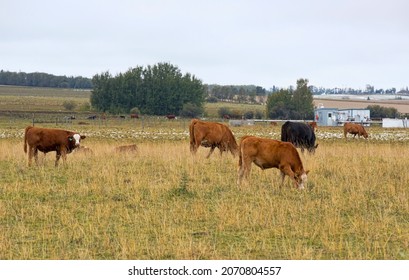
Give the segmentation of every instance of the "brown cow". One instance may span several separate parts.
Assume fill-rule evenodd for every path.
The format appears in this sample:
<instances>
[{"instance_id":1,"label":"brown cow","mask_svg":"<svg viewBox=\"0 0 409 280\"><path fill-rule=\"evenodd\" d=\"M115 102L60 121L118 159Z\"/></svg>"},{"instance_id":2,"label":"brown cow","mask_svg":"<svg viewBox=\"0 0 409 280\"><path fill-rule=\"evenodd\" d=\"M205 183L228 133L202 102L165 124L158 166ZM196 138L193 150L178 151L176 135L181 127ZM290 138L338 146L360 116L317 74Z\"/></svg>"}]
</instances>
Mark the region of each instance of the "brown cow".
<instances>
[{"instance_id":1,"label":"brown cow","mask_svg":"<svg viewBox=\"0 0 409 280\"><path fill-rule=\"evenodd\" d=\"M238 146L234 136L230 129L226 125L219 123L213 122L209 122L201 121L197 119L192 119L189 127L190 137L190 149L193 154L196 153L199 146L209 147L211 148L206 158L210 157L216 147L220 150L220 154L225 151L229 151L235 156L238 152Z\"/></svg>"},{"instance_id":2,"label":"brown cow","mask_svg":"<svg viewBox=\"0 0 409 280\"><path fill-rule=\"evenodd\" d=\"M351 123L345 123L344 126L344 136L346 140L347 138L347 133L353 134L355 139L356 135L358 135L358 139L362 135L365 139L368 138L368 135L364 128L361 124Z\"/></svg>"},{"instance_id":3,"label":"brown cow","mask_svg":"<svg viewBox=\"0 0 409 280\"><path fill-rule=\"evenodd\" d=\"M312 122L308 122L306 123L312 127L314 132L316 132L318 130L318 126L317 122L313 121Z\"/></svg>"},{"instance_id":4,"label":"brown cow","mask_svg":"<svg viewBox=\"0 0 409 280\"><path fill-rule=\"evenodd\" d=\"M137 152L138 150L138 148L136 144L131 144L127 145L118 146L115 148L115 152L121 152L119 153L130 152Z\"/></svg>"},{"instance_id":5,"label":"brown cow","mask_svg":"<svg viewBox=\"0 0 409 280\"><path fill-rule=\"evenodd\" d=\"M24 144L24 152L27 153L27 143L29 147L28 156L28 165L31 166L32 158L34 156L36 164L38 164L38 150L45 154L52 151L56 151L56 158L55 165L56 167L61 156L62 156L64 163L66 160L66 154L70 153L76 148L80 146L80 140L86 137L75 132L64 130L59 129L43 128L29 126L25 128Z\"/></svg>"},{"instance_id":6,"label":"brown cow","mask_svg":"<svg viewBox=\"0 0 409 280\"><path fill-rule=\"evenodd\" d=\"M247 178L251 170L251 164L253 163L262 169L277 168L281 171L281 177L282 179L280 189L284 182L285 175L289 176L293 181L295 185L299 189L303 189L307 179L307 175L309 171L305 171L300 157L294 145L288 142L284 142L276 140L256 137L254 136L245 136L241 138L240 145L238 180L237 182L240 186L243 176Z\"/></svg>"}]
</instances>

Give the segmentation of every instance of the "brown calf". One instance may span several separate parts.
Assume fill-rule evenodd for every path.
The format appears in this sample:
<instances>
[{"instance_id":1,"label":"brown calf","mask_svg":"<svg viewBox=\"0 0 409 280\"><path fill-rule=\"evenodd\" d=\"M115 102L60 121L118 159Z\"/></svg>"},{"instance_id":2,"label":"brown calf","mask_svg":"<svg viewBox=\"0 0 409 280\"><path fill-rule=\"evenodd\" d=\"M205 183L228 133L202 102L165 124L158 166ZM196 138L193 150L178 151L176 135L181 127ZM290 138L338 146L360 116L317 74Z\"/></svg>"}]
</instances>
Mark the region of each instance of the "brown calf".
<instances>
[{"instance_id":1,"label":"brown calf","mask_svg":"<svg viewBox=\"0 0 409 280\"><path fill-rule=\"evenodd\" d=\"M230 129L226 125L219 123L211 122L207 122L201 121L197 119L193 119L189 127L190 137L190 149L193 154L195 154L200 146L207 147L211 148L207 157L208 159L216 147L220 150L220 154L225 151L229 151L235 156L238 152L238 146L234 136Z\"/></svg>"},{"instance_id":2,"label":"brown calf","mask_svg":"<svg viewBox=\"0 0 409 280\"><path fill-rule=\"evenodd\" d=\"M346 140L347 138L347 134L349 133L355 136L353 137L355 138L357 134L359 139L362 135L365 139L368 138L368 135L364 128L361 124L351 123L345 123L344 126L344 136Z\"/></svg>"},{"instance_id":3,"label":"brown calf","mask_svg":"<svg viewBox=\"0 0 409 280\"><path fill-rule=\"evenodd\" d=\"M38 164L38 151L45 153L45 154L52 151L56 151L56 158L55 165L56 167L61 156L64 162L66 161L66 154L70 153L76 148L80 146L80 140L86 138L75 132L64 130L59 129L43 128L28 126L25 130L24 141L24 152L27 153L27 145L29 146L28 155L28 165L30 166L32 161L32 157L34 156L36 164Z\"/></svg>"},{"instance_id":4,"label":"brown calf","mask_svg":"<svg viewBox=\"0 0 409 280\"><path fill-rule=\"evenodd\" d=\"M240 185L243 177L247 178L251 170L251 164L253 163L262 169L277 168L281 171L281 177L282 179L280 187L282 186L286 175L290 177L298 189L303 189L307 179L307 175L309 171L305 171L299 155L293 144L276 140L262 138L251 136L245 136L241 138L240 145L238 180L238 185Z\"/></svg>"}]
</instances>

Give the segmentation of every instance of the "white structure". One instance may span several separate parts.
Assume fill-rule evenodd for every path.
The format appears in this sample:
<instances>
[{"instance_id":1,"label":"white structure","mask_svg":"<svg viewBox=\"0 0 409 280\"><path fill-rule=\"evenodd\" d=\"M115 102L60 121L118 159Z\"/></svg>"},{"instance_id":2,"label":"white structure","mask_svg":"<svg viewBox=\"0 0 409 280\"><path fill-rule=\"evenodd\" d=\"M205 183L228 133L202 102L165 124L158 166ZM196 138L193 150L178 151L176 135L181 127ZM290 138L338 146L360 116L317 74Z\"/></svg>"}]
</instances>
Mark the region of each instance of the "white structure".
<instances>
[{"instance_id":1,"label":"white structure","mask_svg":"<svg viewBox=\"0 0 409 280\"><path fill-rule=\"evenodd\" d=\"M314 112L315 120L319 126L342 126L346 122L357 122L362 123L365 125L369 125L368 121L370 121L370 110L366 109L344 109L330 108L326 108L320 107L322 108L316 108Z\"/></svg>"},{"instance_id":2,"label":"white structure","mask_svg":"<svg viewBox=\"0 0 409 280\"><path fill-rule=\"evenodd\" d=\"M382 127L385 128L408 128L408 122L407 118L403 119L399 119L383 118L382 121Z\"/></svg>"}]
</instances>

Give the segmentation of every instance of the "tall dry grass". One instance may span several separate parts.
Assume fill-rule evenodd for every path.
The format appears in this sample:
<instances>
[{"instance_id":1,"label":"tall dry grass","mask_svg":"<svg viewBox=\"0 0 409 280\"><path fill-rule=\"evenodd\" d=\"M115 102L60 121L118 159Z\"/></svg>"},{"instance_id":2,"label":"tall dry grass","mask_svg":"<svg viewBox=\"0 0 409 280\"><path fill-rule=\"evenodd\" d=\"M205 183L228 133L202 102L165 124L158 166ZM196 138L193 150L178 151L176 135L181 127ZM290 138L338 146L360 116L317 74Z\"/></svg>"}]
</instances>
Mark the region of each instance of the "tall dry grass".
<instances>
[{"instance_id":1,"label":"tall dry grass","mask_svg":"<svg viewBox=\"0 0 409 280\"><path fill-rule=\"evenodd\" d=\"M42 157L40 166L27 167L27 158L22 149L22 141L18 139L0 139L0 229L0 259L409 259L409 147L407 143L390 143L344 140L322 141L315 155L302 155L305 168L310 170L307 190L297 191L287 179L284 189L279 190L280 175L276 169L262 171L254 165L247 185L237 188L237 158L224 154L221 158L217 151L208 159L204 159L208 149L200 148L196 157L190 156L188 140L150 142L141 140L136 154L116 154L113 146L129 143L125 140L114 142L101 141L88 138L83 142L94 150L94 155L77 153L69 154L65 165L54 169L55 152Z\"/></svg>"}]
</instances>

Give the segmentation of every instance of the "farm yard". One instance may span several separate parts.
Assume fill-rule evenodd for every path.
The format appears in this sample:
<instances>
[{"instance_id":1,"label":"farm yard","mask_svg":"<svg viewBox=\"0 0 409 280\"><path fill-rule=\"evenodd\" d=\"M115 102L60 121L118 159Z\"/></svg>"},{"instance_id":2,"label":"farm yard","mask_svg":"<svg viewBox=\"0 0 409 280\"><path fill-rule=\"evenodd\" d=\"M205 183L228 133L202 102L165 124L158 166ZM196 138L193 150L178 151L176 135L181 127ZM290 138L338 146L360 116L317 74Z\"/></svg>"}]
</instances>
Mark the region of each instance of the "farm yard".
<instances>
[{"instance_id":1,"label":"farm yard","mask_svg":"<svg viewBox=\"0 0 409 280\"><path fill-rule=\"evenodd\" d=\"M105 121L75 120L65 123L40 123L35 126L62 128L79 132L87 137L81 143L93 150L93 154L79 151L68 154L66 163L54 168L55 153L39 154L40 166L27 167L27 156L23 150L24 128L32 123L30 118L12 118L8 115L1 115L0 125L0 259L59 259L134 259L149 260L176 259L180 260L261 259L319 260L324 259L381 259L392 260L409 259L409 129L368 128L369 139L344 139L341 127L319 128L316 134L319 146L313 156L307 153L300 155L305 168L310 171L306 188L301 191L295 189L287 177L283 188L279 189L280 177L278 169L261 170L254 165L248 182L240 187L236 186L238 158L224 153L221 157L217 150L209 159L205 159L209 149L200 147L196 155L192 156L189 149L188 119L167 120L163 118L117 119ZM259 123L253 126L231 127L237 140L245 134L275 139L280 139L280 125L273 127L266 123ZM135 143L138 147L136 152L118 153L114 147ZM69 97L77 101L83 102L82 97Z\"/></svg>"}]
</instances>

